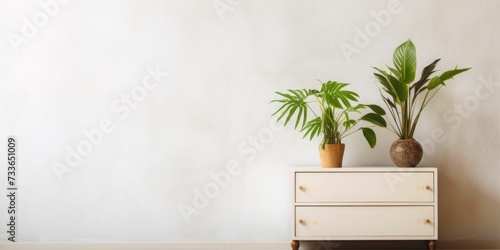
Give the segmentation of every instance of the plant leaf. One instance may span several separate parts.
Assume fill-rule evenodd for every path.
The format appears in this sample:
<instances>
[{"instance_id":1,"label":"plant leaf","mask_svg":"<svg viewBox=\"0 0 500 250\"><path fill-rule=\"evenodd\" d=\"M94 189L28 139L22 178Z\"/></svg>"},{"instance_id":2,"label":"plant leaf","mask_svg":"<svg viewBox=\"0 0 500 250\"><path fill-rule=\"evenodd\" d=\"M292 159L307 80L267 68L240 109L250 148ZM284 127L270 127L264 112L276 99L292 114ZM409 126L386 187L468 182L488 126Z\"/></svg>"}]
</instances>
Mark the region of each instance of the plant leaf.
<instances>
[{"instance_id":1,"label":"plant leaf","mask_svg":"<svg viewBox=\"0 0 500 250\"><path fill-rule=\"evenodd\" d=\"M375 73L374 74L379 81L380 84L382 84L384 91L390 95L395 101L396 97L395 95L394 95L392 86L390 84L388 79L381 74Z\"/></svg>"},{"instance_id":2,"label":"plant leaf","mask_svg":"<svg viewBox=\"0 0 500 250\"><path fill-rule=\"evenodd\" d=\"M408 97L408 85L401 82L398 79L391 75L388 75L388 78L391 85L393 89L394 93L397 98L396 97L396 101L399 105L402 102L406 101Z\"/></svg>"},{"instance_id":3,"label":"plant leaf","mask_svg":"<svg viewBox=\"0 0 500 250\"><path fill-rule=\"evenodd\" d=\"M365 105L368 107L373 111L378 114L381 115L385 115L386 113L384 109L377 105L371 104L369 105Z\"/></svg>"},{"instance_id":4,"label":"plant leaf","mask_svg":"<svg viewBox=\"0 0 500 250\"><path fill-rule=\"evenodd\" d=\"M393 73L395 77L400 78L401 78L401 76L400 72L399 72L394 68L387 66L388 69Z\"/></svg>"},{"instance_id":5,"label":"plant leaf","mask_svg":"<svg viewBox=\"0 0 500 250\"><path fill-rule=\"evenodd\" d=\"M428 85L427 89L430 90L434 89L435 88L440 85L444 85L444 81L438 76L436 76L431 79L429 84Z\"/></svg>"},{"instance_id":6,"label":"plant leaf","mask_svg":"<svg viewBox=\"0 0 500 250\"><path fill-rule=\"evenodd\" d=\"M430 75L435 72L435 70L434 72L435 67L440 60L441 59L436 59L436 60L427 66L422 70L421 78L416 82L414 83L412 87L414 87L414 98L416 98L416 96L422 92L421 89L429 80Z\"/></svg>"},{"instance_id":7,"label":"plant leaf","mask_svg":"<svg viewBox=\"0 0 500 250\"><path fill-rule=\"evenodd\" d=\"M415 79L416 65L416 49L414 45L411 41L412 40L408 40L396 48L393 55L393 62L396 70L399 74L398 78L399 82L405 84L409 84Z\"/></svg>"},{"instance_id":8,"label":"plant leaf","mask_svg":"<svg viewBox=\"0 0 500 250\"><path fill-rule=\"evenodd\" d=\"M371 148L374 148L376 144L376 135L374 131L370 128L367 128L363 127L362 129L361 127L364 136Z\"/></svg>"},{"instance_id":9,"label":"plant leaf","mask_svg":"<svg viewBox=\"0 0 500 250\"><path fill-rule=\"evenodd\" d=\"M281 115L278 117L277 121L280 121L288 112L288 111L291 107L290 105L286 104L284 104L280 109L280 110L285 107L286 107L285 110L281 111ZM277 112L279 111L275 112L275 115Z\"/></svg>"},{"instance_id":10,"label":"plant leaf","mask_svg":"<svg viewBox=\"0 0 500 250\"><path fill-rule=\"evenodd\" d=\"M389 99L385 97L383 97L384 99L387 103L390 108L395 109L397 108L395 104Z\"/></svg>"},{"instance_id":11,"label":"plant leaf","mask_svg":"<svg viewBox=\"0 0 500 250\"><path fill-rule=\"evenodd\" d=\"M356 93L352 91L349 91L345 90L343 91L339 91L340 95L340 96L344 96L348 99L352 100L353 101L357 101L359 97L360 96Z\"/></svg>"},{"instance_id":12,"label":"plant leaf","mask_svg":"<svg viewBox=\"0 0 500 250\"><path fill-rule=\"evenodd\" d=\"M300 106L301 107L298 107L299 112L298 113L297 117L302 117L302 115L304 108ZM296 129L298 126L300 122L300 119L296 119L296 122L294 128ZM305 122L305 119L304 120Z\"/></svg>"},{"instance_id":13,"label":"plant leaf","mask_svg":"<svg viewBox=\"0 0 500 250\"><path fill-rule=\"evenodd\" d=\"M306 100L311 92L304 89L300 90L290 90L289 89L287 93L275 92L284 99L277 99L270 102L277 102L282 103L282 106L275 112L271 115L279 115L278 122L286 116L284 124L286 126L294 116L294 115L298 109L298 111L295 117L296 120L294 129L297 129L301 123L303 127L306 122L307 116L308 104Z\"/></svg>"},{"instance_id":14,"label":"plant leaf","mask_svg":"<svg viewBox=\"0 0 500 250\"><path fill-rule=\"evenodd\" d=\"M382 75L375 73L381 84L385 87L385 91L391 95L391 96L396 103L400 104L400 103L405 101L408 97L408 85L401 82L395 77L382 70L375 68L378 72L379 71Z\"/></svg>"},{"instance_id":15,"label":"plant leaf","mask_svg":"<svg viewBox=\"0 0 500 250\"><path fill-rule=\"evenodd\" d=\"M440 77L443 82L452 78L456 75L457 75L470 69L472 68L464 68L460 69L456 68L454 70L450 70L443 73Z\"/></svg>"},{"instance_id":16,"label":"plant leaf","mask_svg":"<svg viewBox=\"0 0 500 250\"><path fill-rule=\"evenodd\" d=\"M288 113L288 115L284 123L286 125L289 121L295 112L297 110L298 106L293 106Z\"/></svg>"},{"instance_id":17,"label":"plant leaf","mask_svg":"<svg viewBox=\"0 0 500 250\"><path fill-rule=\"evenodd\" d=\"M353 111L358 112L359 112L360 109L364 109L365 107L365 105L361 104L359 104L351 108Z\"/></svg>"},{"instance_id":18,"label":"plant leaf","mask_svg":"<svg viewBox=\"0 0 500 250\"><path fill-rule=\"evenodd\" d=\"M313 119L306 123L306 124L301 130L301 132L304 132L304 134L303 138L307 137L309 134L309 138L311 141L314 137L319 135L322 121L320 117L315 117L317 118Z\"/></svg>"},{"instance_id":19,"label":"plant leaf","mask_svg":"<svg viewBox=\"0 0 500 250\"><path fill-rule=\"evenodd\" d=\"M329 81L322 84L321 93L320 97L324 99L328 105L330 105L340 109L346 108L351 106L350 101L348 100L357 101L358 96L359 97L357 93L353 92L354 91L343 90L344 86L345 87L349 85L346 83L341 83L333 81Z\"/></svg>"},{"instance_id":20,"label":"plant leaf","mask_svg":"<svg viewBox=\"0 0 500 250\"><path fill-rule=\"evenodd\" d=\"M349 130L352 127L356 125L357 122L354 120L348 119L350 120L346 120L343 124L343 126L347 129L345 130Z\"/></svg>"},{"instance_id":21,"label":"plant leaf","mask_svg":"<svg viewBox=\"0 0 500 250\"><path fill-rule=\"evenodd\" d=\"M371 123L378 126L382 127L386 127L387 125L385 120L382 116L375 113L368 113L361 117L360 119Z\"/></svg>"}]
</instances>

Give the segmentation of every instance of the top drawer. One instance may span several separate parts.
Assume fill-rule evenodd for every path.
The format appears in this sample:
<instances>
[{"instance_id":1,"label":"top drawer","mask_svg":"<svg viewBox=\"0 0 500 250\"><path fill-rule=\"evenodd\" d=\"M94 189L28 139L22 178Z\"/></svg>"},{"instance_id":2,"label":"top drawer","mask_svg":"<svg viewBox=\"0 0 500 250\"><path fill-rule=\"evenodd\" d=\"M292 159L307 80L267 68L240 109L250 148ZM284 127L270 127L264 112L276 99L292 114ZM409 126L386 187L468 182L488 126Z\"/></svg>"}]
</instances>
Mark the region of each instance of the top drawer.
<instances>
[{"instance_id":1,"label":"top drawer","mask_svg":"<svg viewBox=\"0 0 500 250\"><path fill-rule=\"evenodd\" d=\"M321 172L317 173L295 172L295 203L325 203L390 202L433 202L435 193L434 190L434 176L433 172L410 172L404 173L396 172Z\"/></svg>"}]
</instances>

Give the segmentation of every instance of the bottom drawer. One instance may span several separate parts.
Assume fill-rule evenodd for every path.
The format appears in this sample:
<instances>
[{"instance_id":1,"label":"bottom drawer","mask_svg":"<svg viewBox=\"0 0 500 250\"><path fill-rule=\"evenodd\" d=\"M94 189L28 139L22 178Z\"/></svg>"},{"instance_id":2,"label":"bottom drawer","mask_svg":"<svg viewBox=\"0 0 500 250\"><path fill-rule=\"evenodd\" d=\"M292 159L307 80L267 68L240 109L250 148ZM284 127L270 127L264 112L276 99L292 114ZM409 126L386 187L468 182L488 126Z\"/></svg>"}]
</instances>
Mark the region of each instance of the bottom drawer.
<instances>
[{"instance_id":1,"label":"bottom drawer","mask_svg":"<svg viewBox=\"0 0 500 250\"><path fill-rule=\"evenodd\" d=\"M396 236L394 237L413 236L432 236L435 234L434 223L434 210L433 206L357 206L353 207L345 206L296 206L295 217L295 237L351 237L356 236L361 237Z\"/></svg>"}]
</instances>

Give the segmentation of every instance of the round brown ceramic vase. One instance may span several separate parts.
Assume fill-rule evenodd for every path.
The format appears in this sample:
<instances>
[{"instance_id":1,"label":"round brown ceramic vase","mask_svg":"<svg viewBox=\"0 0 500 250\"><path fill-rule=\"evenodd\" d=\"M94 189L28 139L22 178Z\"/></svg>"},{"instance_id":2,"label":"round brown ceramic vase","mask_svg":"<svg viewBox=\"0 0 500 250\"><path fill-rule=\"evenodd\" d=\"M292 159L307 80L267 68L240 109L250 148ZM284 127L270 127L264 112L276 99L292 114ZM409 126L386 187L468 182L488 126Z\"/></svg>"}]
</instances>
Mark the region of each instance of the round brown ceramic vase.
<instances>
[{"instance_id":1,"label":"round brown ceramic vase","mask_svg":"<svg viewBox=\"0 0 500 250\"><path fill-rule=\"evenodd\" d=\"M343 156L345 148L345 144L326 144L324 150L320 144L319 148L320 158L322 167L325 168L342 167L342 164Z\"/></svg>"},{"instance_id":2,"label":"round brown ceramic vase","mask_svg":"<svg viewBox=\"0 0 500 250\"><path fill-rule=\"evenodd\" d=\"M397 166L402 167L416 167L421 160L423 156L423 150L419 142L413 139L397 139L391 146L390 151L390 155L392 160Z\"/></svg>"}]
</instances>

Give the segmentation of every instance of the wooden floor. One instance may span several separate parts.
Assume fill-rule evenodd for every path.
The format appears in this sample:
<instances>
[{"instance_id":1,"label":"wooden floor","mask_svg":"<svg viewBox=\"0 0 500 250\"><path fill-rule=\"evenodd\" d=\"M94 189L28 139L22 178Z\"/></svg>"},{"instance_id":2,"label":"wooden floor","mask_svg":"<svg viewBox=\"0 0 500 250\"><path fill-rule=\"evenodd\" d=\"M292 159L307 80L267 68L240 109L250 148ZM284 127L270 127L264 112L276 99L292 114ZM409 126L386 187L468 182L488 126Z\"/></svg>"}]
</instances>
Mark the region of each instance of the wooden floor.
<instances>
[{"instance_id":1,"label":"wooden floor","mask_svg":"<svg viewBox=\"0 0 500 250\"><path fill-rule=\"evenodd\" d=\"M271 250L291 250L290 242L262 243L232 243L228 242L224 243L127 243L6 243L2 242L0 245L0 250L164 250L171 250L175 249L184 250ZM426 249L426 242L422 241L339 241L315 242L300 241L300 250L317 250L356 249ZM438 241L438 249L467 249L472 250L481 249L500 250L498 247L489 247L485 246L479 242L477 247L470 247L469 242L456 247L450 247L450 245L458 244L461 242L446 241L442 242Z\"/></svg>"}]
</instances>

